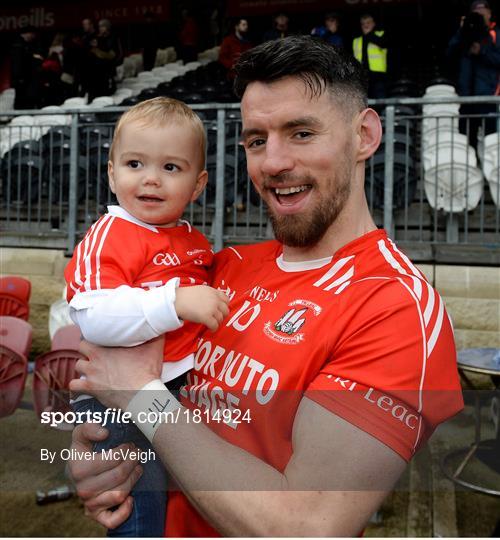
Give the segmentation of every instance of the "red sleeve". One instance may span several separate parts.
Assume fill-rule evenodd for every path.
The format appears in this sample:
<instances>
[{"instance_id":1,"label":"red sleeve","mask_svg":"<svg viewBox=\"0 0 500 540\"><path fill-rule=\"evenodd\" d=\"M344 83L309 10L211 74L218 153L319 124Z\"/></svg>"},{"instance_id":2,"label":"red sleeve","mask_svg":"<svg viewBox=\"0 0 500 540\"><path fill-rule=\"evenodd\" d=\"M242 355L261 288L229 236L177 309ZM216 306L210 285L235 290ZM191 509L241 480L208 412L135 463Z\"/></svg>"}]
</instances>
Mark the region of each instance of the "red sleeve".
<instances>
[{"instance_id":1,"label":"red sleeve","mask_svg":"<svg viewBox=\"0 0 500 540\"><path fill-rule=\"evenodd\" d=\"M121 219L106 215L100 219L90 228L85 237L76 248L72 258L65 270L65 277L67 285L67 299L69 303L76 293L93 290L117 288L121 285L133 285L134 278L140 271L144 263L144 253L137 232L138 228Z\"/></svg>"},{"instance_id":2,"label":"red sleeve","mask_svg":"<svg viewBox=\"0 0 500 540\"><path fill-rule=\"evenodd\" d=\"M374 280L353 284L345 295L343 314L338 324L340 332L336 337L332 356L308 387L306 396L386 444L407 461L430 436L437 425L464 408L456 364L456 354L452 329L442 299L425 281L406 278L381 280L374 285Z\"/></svg>"}]
</instances>

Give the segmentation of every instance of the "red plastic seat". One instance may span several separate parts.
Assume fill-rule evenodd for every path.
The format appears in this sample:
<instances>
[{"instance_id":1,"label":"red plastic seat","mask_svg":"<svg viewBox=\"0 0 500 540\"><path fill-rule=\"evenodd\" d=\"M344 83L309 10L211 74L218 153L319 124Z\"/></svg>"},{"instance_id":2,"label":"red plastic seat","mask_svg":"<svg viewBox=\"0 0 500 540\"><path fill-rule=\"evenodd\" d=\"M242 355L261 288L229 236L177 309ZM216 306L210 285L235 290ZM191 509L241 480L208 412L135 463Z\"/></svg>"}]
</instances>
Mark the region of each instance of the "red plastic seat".
<instances>
[{"instance_id":1,"label":"red plastic seat","mask_svg":"<svg viewBox=\"0 0 500 540\"><path fill-rule=\"evenodd\" d=\"M26 357L1 344L0 345L0 418L10 415L16 410L21 400L23 393L28 370L28 365Z\"/></svg>"},{"instance_id":2,"label":"red plastic seat","mask_svg":"<svg viewBox=\"0 0 500 540\"><path fill-rule=\"evenodd\" d=\"M0 344L1 344L20 354L26 358L28 358L32 340L32 328L30 324L24 320L15 317L7 316L0 316Z\"/></svg>"},{"instance_id":3,"label":"red plastic seat","mask_svg":"<svg viewBox=\"0 0 500 540\"><path fill-rule=\"evenodd\" d=\"M69 402L69 392L68 387L71 380L78 377L75 367L77 360L86 358L76 351L67 349L56 350L45 353L36 358L33 380L33 399L35 412L39 416L45 411L66 413L71 410ZM60 429L66 429L69 427L62 425Z\"/></svg>"},{"instance_id":4,"label":"red plastic seat","mask_svg":"<svg viewBox=\"0 0 500 540\"><path fill-rule=\"evenodd\" d=\"M0 316L10 316L19 318L27 321L29 317L29 304L15 296L4 292L0 292Z\"/></svg>"},{"instance_id":5,"label":"red plastic seat","mask_svg":"<svg viewBox=\"0 0 500 540\"><path fill-rule=\"evenodd\" d=\"M0 278L0 293L6 293L12 296L16 297L23 302L28 303L30 298L31 290L31 282L27 279L22 277L14 276L5 276Z\"/></svg>"},{"instance_id":6,"label":"red plastic seat","mask_svg":"<svg viewBox=\"0 0 500 540\"><path fill-rule=\"evenodd\" d=\"M81 331L77 325L68 325L58 329L55 333L52 340L51 350L53 351L61 349L67 349L78 350L81 339Z\"/></svg>"}]
</instances>

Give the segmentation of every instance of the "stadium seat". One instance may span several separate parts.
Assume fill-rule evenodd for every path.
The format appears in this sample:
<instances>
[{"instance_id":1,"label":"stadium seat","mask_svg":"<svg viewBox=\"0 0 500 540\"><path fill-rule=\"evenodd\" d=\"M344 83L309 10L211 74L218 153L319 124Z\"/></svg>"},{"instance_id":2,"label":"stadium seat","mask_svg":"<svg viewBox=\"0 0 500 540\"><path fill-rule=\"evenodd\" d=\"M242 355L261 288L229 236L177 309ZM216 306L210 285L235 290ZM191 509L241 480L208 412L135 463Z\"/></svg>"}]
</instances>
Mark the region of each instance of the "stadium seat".
<instances>
[{"instance_id":1,"label":"stadium seat","mask_svg":"<svg viewBox=\"0 0 500 540\"><path fill-rule=\"evenodd\" d=\"M17 408L21 400L23 393L28 371L28 363L26 357L16 352L4 345L0 342L0 418L11 415Z\"/></svg>"},{"instance_id":2,"label":"stadium seat","mask_svg":"<svg viewBox=\"0 0 500 540\"><path fill-rule=\"evenodd\" d=\"M26 321L22 319L10 316L0 316L0 343L5 346L28 359L28 357L32 342L32 326Z\"/></svg>"},{"instance_id":3,"label":"stadium seat","mask_svg":"<svg viewBox=\"0 0 500 540\"><path fill-rule=\"evenodd\" d=\"M117 89L115 93L111 96L115 105L119 104L122 100L132 95L132 91L128 88L123 87L125 88L121 88Z\"/></svg>"},{"instance_id":4,"label":"stadium seat","mask_svg":"<svg viewBox=\"0 0 500 540\"><path fill-rule=\"evenodd\" d=\"M123 61L123 77L126 78L134 77L137 73L136 68L136 63L133 59L129 57L125 57Z\"/></svg>"},{"instance_id":5,"label":"stadium seat","mask_svg":"<svg viewBox=\"0 0 500 540\"><path fill-rule=\"evenodd\" d=\"M28 358L32 342L32 327L28 322L22 319L10 316L0 316L0 343L5 346L24 357Z\"/></svg>"},{"instance_id":6,"label":"stadium seat","mask_svg":"<svg viewBox=\"0 0 500 540\"><path fill-rule=\"evenodd\" d=\"M8 316L2 316L0 319L0 417L8 416L13 413L18 406L23 393L28 370L28 364L27 359L31 347L32 337L32 328L30 324L23 320Z\"/></svg>"},{"instance_id":7,"label":"stadium seat","mask_svg":"<svg viewBox=\"0 0 500 540\"><path fill-rule=\"evenodd\" d=\"M43 164L43 160L37 156L28 157L22 156L19 158L15 157L10 163L9 170L3 175L2 182L5 189L3 193L4 200L9 204L16 202L21 204L34 203L37 201L41 193ZM5 157L2 163L9 162L9 158ZM2 164L2 171L6 170Z\"/></svg>"},{"instance_id":8,"label":"stadium seat","mask_svg":"<svg viewBox=\"0 0 500 540\"><path fill-rule=\"evenodd\" d=\"M28 279L18 276L5 276L0 278L0 292L4 292L17 297L22 301L28 303L30 298L31 292L31 283Z\"/></svg>"},{"instance_id":9,"label":"stadium seat","mask_svg":"<svg viewBox=\"0 0 500 540\"><path fill-rule=\"evenodd\" d=\"M414 162L411 156L396 144L394 154L393 181L393 208L400 209L407 207L412 203L416 192L417 182L417 178L415 173ZM381 209L384 208L385 164L385 153L378 151L371 160L366 162L366 175L365 190L370 207Z\"/></svg>"},{"instance_id":10,"label":"stadium seat","mask_svg":"<svg viewBox=\"0 0 500 540\"><path fill-rule=\"evenodd\" d=\"M425 97L453 97L457 96L455 89L452 85L446 84L435 84L427 87L425 91Z\"/></svg>"},{"instance_id":11,"label":"stadium seat","mask_svg":"<svg viewBox=\"0 0 500 540\"><path fill-rule=\"evenodd\" d=\"M81 341L81 332L78 326L74 324L70 324L62 327L57 330L52 338L51 349L53 351L64 349L77 350Z\"/></svg>"},{"instance_id":12,"label":"stadium seat","mask_svg":"<svg viewBox=\"0 0 500 540\"><path fill-rule=\"evenodd\" d=\"M133 95L133 96L126 98L120 103L120 106L125 106L130 107L140 102L141 100L137 95Z\"/></svg>"},{"instance_id":13,"label":"stadium seat","mask_svg":"<svg viewBox=\"0 0 500 540\"><path fill-rule=\"evenodd\" d=\"M61 108L65 109L85 108L87 104L87 100L86 97L72 97L67 99L66 99L61 106Z\"/></svg>"},{"instance_id":14,"label":"stadium seat","mask_svg":"<svg viewBox=\"0 0 500 540\"><path fill-rule=\"evenodd\" d=\"M16 317L27 321L29 317L29 304L21 300L16 296L6 293L0 291L0 316Z\"/></svg>"},{"instance_id":15,"label":"stadium seat","mask_svg":"<svg viewBox=\"0 0 500 540\"><path fill-rule=\"evenodd\" d=\"M482 166L484 174L488 182L491 195L494 202L497 207L500 207L500 133L496 132L488 135L484 138L483 145L483 153L484 157L482 161Z\"/></svg>"},{"instance_id":16,"label":"stadium seat","mask_svg":"<svg viewBox=\"0 0 500 540\"><path fill-rule=\"evenodd\" d=\"M112 97L110 96L101 96L94 98L90 105L89 103L89 108L100 108L104 107L113 106L114 105L114 101Z\"/></svg>"},{"instance_id":17,"label":"stadium seat","mask_svg":"<svg viewBox=\"0 0 500 540\"><path fill-rule=\"evenodd\" d=\"M35 360L35 366L32 385L34 409L38 417L45 411L66 413L71 410L69 399L70 399L68 386L70 381L78 376L74 366L79 359L84 359L85 357L75 350L67 349L60 349L47 352L39 356ZM71 425L61 424L57 429L68 430L72 429Z\"/></svg>"},{"instance_id":18,"label":"stadium seat","mask_svg":"<svg viewBox=\"0 0 500 540\"><path fill-rule=\"evenodd\" d=\"M441 209L447 212L460 212L474 209L478 204L482 194L483 178L481 171L477 168L477 159L474 149L465 142L462 135L455 133L449 133L447 139L440 140L439 144L430 147L424 148L422 157L424 172L424 188L427 199L432 208Z\"/></svg>"},{"instance_id":19,"label":"stadium seat","mask_svg":"<svg viewBox=\"0 0 500 540\"><path fill-rule=\"evenodd\" d=\"M159 96L160 94L157 88L147 88L142 90L138 96L138 97L141 101L151 99Z\"/></svg>"},{"instance_id":20,"label":"stadium seat","mask_svg":"<svg viewBox=\"0 0 500 540\"><path fill-rule=\"evenodd\" d=\"M10 111L14 109L15 95L15 89L9 88L0 93L0 112Z\"/></svg>"}]
</instances>

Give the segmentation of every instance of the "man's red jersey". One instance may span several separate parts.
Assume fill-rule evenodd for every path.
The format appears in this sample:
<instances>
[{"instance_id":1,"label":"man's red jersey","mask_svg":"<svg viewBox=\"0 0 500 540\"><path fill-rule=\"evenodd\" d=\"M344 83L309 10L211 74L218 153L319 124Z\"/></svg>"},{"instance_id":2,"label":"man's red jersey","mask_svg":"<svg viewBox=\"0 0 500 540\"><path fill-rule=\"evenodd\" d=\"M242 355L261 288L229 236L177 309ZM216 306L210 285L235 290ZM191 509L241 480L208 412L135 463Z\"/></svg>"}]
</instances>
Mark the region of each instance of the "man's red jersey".
<instances>
[{"instance_id":1,"label":"man's red jersey","mask_svg":"<svg viewBox=\"0 0 500 540\"><path fill-rule=\"evenodd\" d=\"M225 249L215 256L212 285L227 292L231 299L229 316L215 334L204 332L199 342L194 369L188 374L187 385L181 391L183 405L216 415L219 408L239 409L242 415L248 410L252 421L237 423L210 422L209 426L224 439L256 456L280 471L284 471L292 454L291 433L297 408L304 395L379 440L407 460L424 444L437 425L461 410L463 404L456 364L456 354L452 328L442 300L423 276L381 229L369 233L341 248L331 259L294 263L283 261L281 244L275 241L249 246ZM166 532L168 536L214 536L218 534L195 511L181 492L173 492L169 500Z\"/></svg>"},{"instance_id":2,"label":"man's red jersey","mask_svg":"<svg viewBox=\"0 0 500 540\"><path fill-rule=\"evenodd\" d=\"M70 262L65 269L65 276L67 284L67 302L71 301L75 294L102 289L114 289L124 285L149 289L163 285L176 276L180 279L180 285L198 285L208 282L208 270L213 260L213 253L208 242L204 236L187 222L182 222L176 227L158 227L145 224L136 220L117 207L110 207L110 212L101 218L91 227L82 241L77 247ZM180 329L165 334L165 360L172 362L180 360L193 353L196 347L195 339L201 326L187 321Z\"/></svg>"}]
</instances>

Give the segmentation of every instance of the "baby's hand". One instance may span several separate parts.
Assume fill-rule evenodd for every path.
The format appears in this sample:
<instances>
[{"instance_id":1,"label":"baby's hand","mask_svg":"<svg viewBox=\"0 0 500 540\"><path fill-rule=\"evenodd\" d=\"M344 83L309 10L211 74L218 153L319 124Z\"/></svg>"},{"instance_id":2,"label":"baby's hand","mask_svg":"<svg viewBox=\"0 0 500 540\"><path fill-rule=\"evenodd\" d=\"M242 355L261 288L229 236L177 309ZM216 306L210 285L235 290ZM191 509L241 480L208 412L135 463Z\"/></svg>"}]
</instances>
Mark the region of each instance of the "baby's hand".
<instances>
[{"instance_id":1,"label":"baby's hand","mask_svg":"<svg viewBox=\"0 0 500 540\"><path fill-rule=\"evenodd\" d=\"M213 331L217 330L224 317L228 315L229 311L228 305L229 299L227 295L223 292L206 285L195 286L179 287L176 291L176 299L174 305L177 315L181 319L203 324Z\"/></svg>"}]
</instances>

